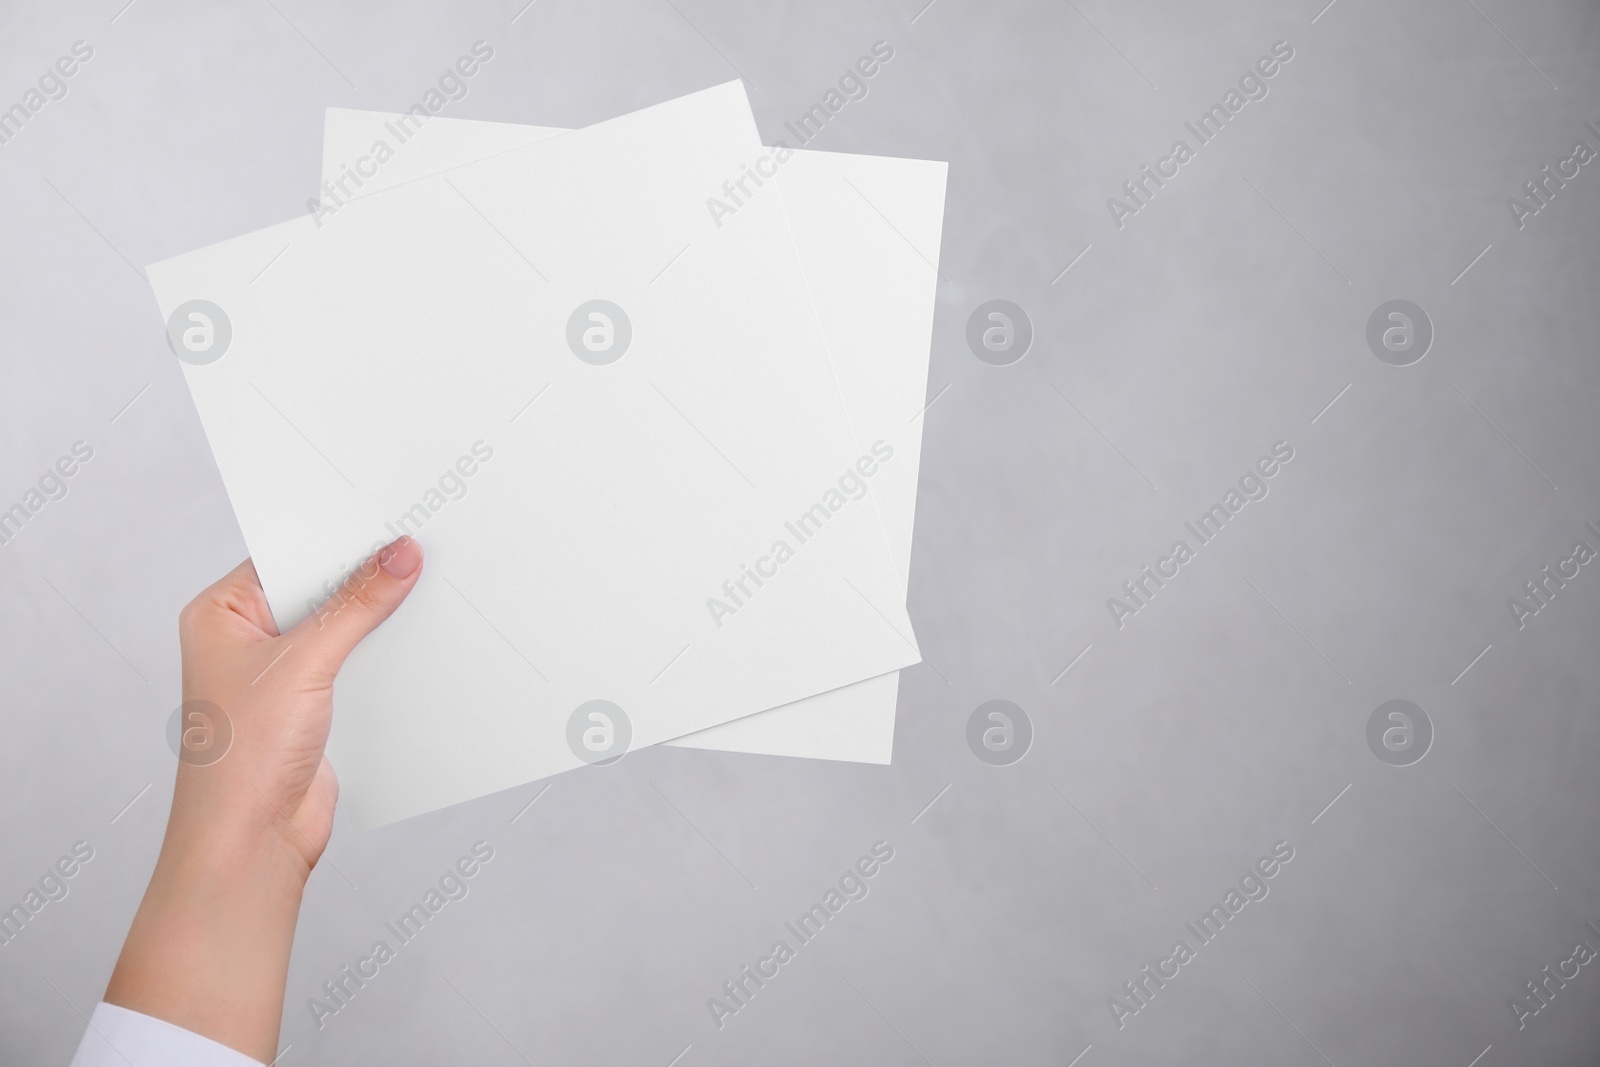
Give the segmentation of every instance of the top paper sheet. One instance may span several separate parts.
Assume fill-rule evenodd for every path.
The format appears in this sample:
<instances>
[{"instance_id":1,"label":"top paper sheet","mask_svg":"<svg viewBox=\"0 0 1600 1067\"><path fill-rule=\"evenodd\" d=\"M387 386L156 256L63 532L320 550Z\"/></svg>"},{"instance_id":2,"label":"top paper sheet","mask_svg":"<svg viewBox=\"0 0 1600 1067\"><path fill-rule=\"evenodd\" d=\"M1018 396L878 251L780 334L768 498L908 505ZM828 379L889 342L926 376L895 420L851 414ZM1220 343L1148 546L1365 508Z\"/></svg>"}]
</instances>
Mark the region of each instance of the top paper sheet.
<instances>
[{"instance_id":1,"label":"top paper sheet","mask_svg":"<svg viewBox=\"0 0 1600 1067\"><path fill-rule=\"evenodd\" d=\"M882 519L902 587L908 583L930 348L947 167L943 162L784 148L754 162L760 196L775 190L784 202L800 262L858 443L885 440L895 455L870 478L868 500ZM325 115L322 173L327 206L441 172L570 132L564 129L450 118L330 108ZM893 756L898 673L870 679L667 741L670 746L888 764ZM744 176L744 191L720 197L723 205L741 205L754 180Z\"/></svg>"},{"instance_id":2,"label":"top paper sheet","mask_svg":"<svg viewBox=\"0 0 1600 1067\"><path fill-rule=\"evenodd\" d=\"M409 816L582 764L568 727L579 704L605 698L626 711L635 748L910 665L919 659L881 523L852 487L883 459L854 442L778 196L754 196L719 227L705 206L722 184L763 151L740 84L732 83L347 203L315 220L300 219L156 265L148 272L276 617L283 628L300 621L374 545L410 531L429 549L424 577L404 608L359 648L340 675L332 751L350 818L359 828ZM185 350L185 323L216 317L208 348Z\"/></svg>"}]
</instances>

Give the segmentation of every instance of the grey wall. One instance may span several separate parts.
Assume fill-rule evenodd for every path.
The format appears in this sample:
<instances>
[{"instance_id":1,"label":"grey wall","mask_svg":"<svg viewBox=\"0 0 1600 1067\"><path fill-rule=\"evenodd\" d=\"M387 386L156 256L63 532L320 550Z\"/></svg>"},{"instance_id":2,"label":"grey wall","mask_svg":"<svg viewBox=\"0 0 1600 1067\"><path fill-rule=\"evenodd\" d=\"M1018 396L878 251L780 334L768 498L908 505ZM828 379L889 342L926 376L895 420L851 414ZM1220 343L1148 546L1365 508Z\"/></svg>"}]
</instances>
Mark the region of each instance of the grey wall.
<instances>
[{"instance_id":1,"label":"grey wall","mask_svg":"<svg viewBox=\"0 0 1600 1067\"><path fill-rule=\"evenodd\" d=\"M1588 566L1520 629L1506 601L1581 539L1600 550L1596 334L1600 163L1589 164L1519 229L1506 200L1581 139L1600 151L1600 17L1578 0L1207 1L1183 4L665 0L322 4L296 0L101 0L0 10L0 103L10 104L80 38L95 56L0 154L0 498L9 505L80 438L95 457L1 554L0 898L8 905L80 838L96 857L0 956L0 1059L65 1063L103 986L156 854L175 762L162 731L178 699L177 609L245 552L140 266L295 215L316 186L323 107L405 108L478 38L496 53L451 115L575 127L741 75L769 140L880 38L896 56L812 146L951 161L910 603L927 662L903 675L895 763L887 769L665 749L335 842L311 880L289 983L282 1063L951 1064L1575 1064L1596 1062L1600 965L1584 966L1521 1030L1510 1000L1581 941L1600 951L1597 687L1600 566ZM319 1030L305 1002L479 838L496 850L470 889ZM850 904L720 1031L705 1004L879 839L896 850L864 900ZM1168 548L1278 440L1295 458L1136 614L1117 627L1105 601ZM1281 39L1295 58L1119 230L1107 204ZM1020 363L991 367L967 350L967 317L993 297L1025 308L1037 337ZM1036 734L1024 760L992 767L968 751L967 720L979 703L1003 697L1025 709ZM1368 348L1368 316L1392 298L1421 305L1435 335L1421 362L1392 367ZM1368 718L1393 698L1420 706L1434 733L1425 759L1396 767L1368 746ZM1280 840L1294 856L1208 945L1186 930ZM1183 938L1196 955L1121 1028L1107 1001Z\"/></svg>"}]
</instances>

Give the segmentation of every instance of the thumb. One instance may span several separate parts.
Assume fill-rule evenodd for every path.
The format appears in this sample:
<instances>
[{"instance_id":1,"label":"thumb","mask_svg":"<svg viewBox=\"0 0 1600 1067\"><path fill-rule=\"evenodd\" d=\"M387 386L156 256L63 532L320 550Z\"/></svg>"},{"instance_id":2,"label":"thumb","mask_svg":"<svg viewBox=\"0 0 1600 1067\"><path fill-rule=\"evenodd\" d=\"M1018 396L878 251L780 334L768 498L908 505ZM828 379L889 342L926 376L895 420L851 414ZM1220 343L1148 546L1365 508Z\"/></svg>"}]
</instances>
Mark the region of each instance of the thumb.
<instances>
[{"instance_id":1,"label":"thumb","mask_svg":"<svg viewBox=\"0 0 1600 1067\"><path fill-rule=\"evenodd\" d=\"M420 578L424 553L419 543L409 536L403 536L368 558L332 597L286 635L292 644L303 645L331 676L336 673L355 646L393 613L404 600Z\"/></svg>"}]
</instances>

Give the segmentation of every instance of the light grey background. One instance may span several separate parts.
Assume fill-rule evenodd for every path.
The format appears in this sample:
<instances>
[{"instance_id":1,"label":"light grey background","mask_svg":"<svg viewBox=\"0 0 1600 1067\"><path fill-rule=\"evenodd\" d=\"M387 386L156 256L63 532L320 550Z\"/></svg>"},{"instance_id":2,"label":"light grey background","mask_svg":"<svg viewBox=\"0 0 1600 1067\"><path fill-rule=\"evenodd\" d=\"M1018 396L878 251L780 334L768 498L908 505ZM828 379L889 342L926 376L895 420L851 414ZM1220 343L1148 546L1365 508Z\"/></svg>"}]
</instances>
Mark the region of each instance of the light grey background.
<instances>
[{"instance_id":1,"label":"light grey background","mask_svg":"<svg viewBox=\"0 0 1600 1067\"><path fill-rule=\"evenodd\" d=\"M1600 164L1590 164L1519 232L1506 201L1581 138L1600 150L1600 15L1577 0L1038 2L743 3L714 0L315 4L304 0L101 0L0 10L0 104L8 105L79 38L95 57L0 153L0 501L9 506L78 438L96 457L1 553L0 903L10 906L77 839L97 856L0 956L0 1060L65 1063L107 977L159 846L175 762L162 733L179 696L175 614L246 552L140 266L303 212L317 182L323 107L406 108L480 38L496 55L445 115L577 127L741 75L770 142L881 38L896 55L811 147L949 160L950 179L909 604L927 662L903 674L894 765L882 768L660 748L357 837L340 830L309 886L288 987L282 1064L1323 1064L1577 1064L1597 1061L1600 966L1587 966L1520 1032L1508 1001L1581 940L1600 950L1596 697L1600 575L1591 565L1519 632L1506 601L1600 522L1596 273ZM319 1031L305 1003L479 838L497 850L472 887ZM896 851L870 888L719 1031L705 1003L880 838ZM1105 603L1281 439L1296 458L1120 631ZM1120 231L1105 203L1281 39L1296 57ZM1296 858L1121 1030L1107 1004L1280 839ZM997 296L1025 307L1037 332L1031 353L1009 368L980 363L963 341L972 308ZM1395 369L1366 348L1367 315L1394 297L1420 303L1437 333L1425 360ZM1025 707L1037 734L1020 764L989 767L966 748L967 716L997 697ZM1421 763L1393 768L1367 749L1367 716L1395 697L1425 708L1436 738Z\"/></svg>"}]
</instances>

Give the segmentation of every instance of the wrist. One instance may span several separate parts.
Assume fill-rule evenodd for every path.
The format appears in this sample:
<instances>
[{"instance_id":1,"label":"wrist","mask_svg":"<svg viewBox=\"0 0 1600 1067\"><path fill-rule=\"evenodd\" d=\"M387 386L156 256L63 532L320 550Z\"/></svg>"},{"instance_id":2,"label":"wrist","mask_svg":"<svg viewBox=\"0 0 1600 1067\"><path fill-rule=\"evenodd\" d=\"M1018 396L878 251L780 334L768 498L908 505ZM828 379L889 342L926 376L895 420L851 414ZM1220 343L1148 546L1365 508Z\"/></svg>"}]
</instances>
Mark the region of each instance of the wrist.
<instances>
[{"instance_id":1,"label":"wrist","mask_svg":"<svg viewBox=\"0 0 1600 1067\"><path fill-rule=\"evenodd\" d=\"M189 874L217 880L247 878L280 887L302 889L321 850L308 848L308 842L286 815L250 782L223 778L218 767L180 767L158 869L163 865L178 865Z\"/></svg>"},{"instance_id":2,"label":"wrist","mask_svg":"<svg viewBox=\"0 0 1600 1067\"><path fill-rule=\"evenodd\" d=\"M246 895L256 898L257 905L270 905L278 902L297 909L311 870L302 853L288 842L279 827L265 820L247 818L202 820L180 819L175 813L168 826L153 876L176 886L204 886L208 891L231 897Z\"/></svg>"}]
</instances>

